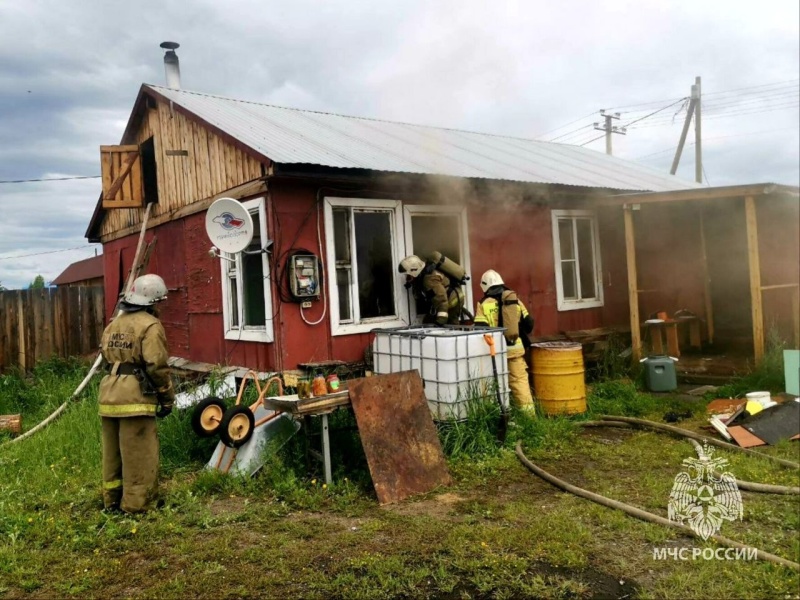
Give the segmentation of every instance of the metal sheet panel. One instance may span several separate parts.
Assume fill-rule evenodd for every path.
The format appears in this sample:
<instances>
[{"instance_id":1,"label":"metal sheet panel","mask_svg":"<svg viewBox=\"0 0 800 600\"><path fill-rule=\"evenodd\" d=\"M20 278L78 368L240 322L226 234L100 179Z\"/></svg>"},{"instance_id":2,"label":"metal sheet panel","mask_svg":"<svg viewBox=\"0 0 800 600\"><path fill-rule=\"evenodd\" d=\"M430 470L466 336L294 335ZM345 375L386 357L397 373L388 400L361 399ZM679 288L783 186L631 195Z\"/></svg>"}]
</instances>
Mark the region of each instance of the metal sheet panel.
<instances>
[{"instance_id":1,"label":"metal sheet panel","mask_svg":"<svg viewBox=\"0 0 800 600\"><path fill-rule=\"evenodd\" d=\"M380 504L396 503L412 495L428 492L438 486L448 485L452 483L423 389L418 371L405 371L388 375L377 375L349 382L348 387L350 397L373 482Z\"/></svg>"},{"instance_id":2,"label":"metal sheet panel","mask_svg":"<svg viewBox=\"0 0 800 600\"><path fill-rule=\"evenodd\" d=\"M283 164L308 164L340 168L359 168L379 171L437 175L628 190L666 191L702 187L698 184L632 162L581 147L514 137L439 128L280 107L155 86L146 86L275 162Z\"/></svg>"}]
</instances>

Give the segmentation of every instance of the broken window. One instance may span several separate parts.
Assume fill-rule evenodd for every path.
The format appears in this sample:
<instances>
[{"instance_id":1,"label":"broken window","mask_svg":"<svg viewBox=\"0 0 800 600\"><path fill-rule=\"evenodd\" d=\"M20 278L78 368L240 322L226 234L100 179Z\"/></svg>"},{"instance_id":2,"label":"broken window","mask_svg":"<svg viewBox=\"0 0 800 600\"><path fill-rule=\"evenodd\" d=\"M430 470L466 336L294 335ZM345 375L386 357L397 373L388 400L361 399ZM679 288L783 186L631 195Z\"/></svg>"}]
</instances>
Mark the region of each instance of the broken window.
<instances>
[{"instance_id":1,"label":"broken window","mask_svg":"<svg viewBox=\"0 0 800 600\"><path fill-rule=\"evenodd\" d=\"M557 296L559 310L569 310L599 306L603 305L601 273L596 216L590 211L555 210L552 212Z\"/></svg>"},{"instance_id":2,"label":"broken window","mask_svg":"<svg viewBox=\"0 0 800 600\"><path fill-rule=\"evenodd\" d=\"M253 217L254 231L253 239L245 251L234 254L224 253L221 260L223 277L223 311L226 339L271 342L273 337L271 296L269 282L269 267L266 253L260 252L266 239L266 223L264 203L262 198L241 203Z\"/></svg>"}]
</instances>

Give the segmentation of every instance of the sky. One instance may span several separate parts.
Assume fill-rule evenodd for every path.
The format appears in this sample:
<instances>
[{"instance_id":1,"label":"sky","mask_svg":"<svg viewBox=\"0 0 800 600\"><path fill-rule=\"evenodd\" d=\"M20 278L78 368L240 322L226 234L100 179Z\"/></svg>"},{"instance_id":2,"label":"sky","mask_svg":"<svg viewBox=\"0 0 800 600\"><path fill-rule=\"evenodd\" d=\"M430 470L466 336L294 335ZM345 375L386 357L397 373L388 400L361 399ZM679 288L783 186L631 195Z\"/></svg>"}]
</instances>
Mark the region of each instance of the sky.
<instances>
[{"instance_id":1,"label":"sky","mask_svg":"<svg viewBox=\"0 0 800 600\"><path fill-rule=\"evenodd\" d=\"M614 155L669 172L684 117L684 101L697 75L702 77L704 182L713 186L763 182L800 185L800 116L798 106L800 67L800 3L796 0L629 0L510 1L436 0L218 1L0 0L0 285L10 289L26 287L40 273L48 283L73 262L103 252L99 244L88 244L84 235L100 192L99 178L6 184L11 181L100 175L99 145L118 144L141 83L165 84L161 41L177 41L183 89L297 108L578 144L604 153L605 143L593 126L602 108L621 115L614 125L631 127L613 137ZM685 149L678 176L694 180L694 145Z\"/></svg>"}]
</instances>

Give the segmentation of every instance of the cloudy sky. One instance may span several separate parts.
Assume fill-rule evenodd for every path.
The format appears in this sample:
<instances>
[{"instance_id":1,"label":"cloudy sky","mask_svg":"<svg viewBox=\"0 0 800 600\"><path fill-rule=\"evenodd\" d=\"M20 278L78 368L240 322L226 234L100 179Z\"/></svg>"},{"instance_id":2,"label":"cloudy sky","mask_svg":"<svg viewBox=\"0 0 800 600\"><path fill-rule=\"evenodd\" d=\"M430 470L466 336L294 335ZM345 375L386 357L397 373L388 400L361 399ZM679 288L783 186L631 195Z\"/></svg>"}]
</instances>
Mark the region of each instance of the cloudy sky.
<instances>
[{"instance_id":1,"label":"cloudy sky","mask_svg":"<svg viewBox=\"0 0 800 600\"><path fill-rule=\"evenodd\" d=\"M680 99L688 95L695 76L702 76L704 168L708 184L721 185L770 181L798 186L800 174L798 96L800 64L798 0L588 0L550 1L394 0L260 1L95 0L0 0L0 284L10 288L25 287L39 273L49 282L69 264L103 250L83 237L101 187L97 179L18 183L8 181L99 175L99 145L118 143L141 82L164 84L162 40L179 41L183 88L287 106L579 144L604 152L604 142L592 126L602 108L622 113L617 125L631 124L625 136L614 135L614 154L668 172L683 120ZM688 146L678 175L694 179L694 147Z\"/></svg>"}]
</instances>

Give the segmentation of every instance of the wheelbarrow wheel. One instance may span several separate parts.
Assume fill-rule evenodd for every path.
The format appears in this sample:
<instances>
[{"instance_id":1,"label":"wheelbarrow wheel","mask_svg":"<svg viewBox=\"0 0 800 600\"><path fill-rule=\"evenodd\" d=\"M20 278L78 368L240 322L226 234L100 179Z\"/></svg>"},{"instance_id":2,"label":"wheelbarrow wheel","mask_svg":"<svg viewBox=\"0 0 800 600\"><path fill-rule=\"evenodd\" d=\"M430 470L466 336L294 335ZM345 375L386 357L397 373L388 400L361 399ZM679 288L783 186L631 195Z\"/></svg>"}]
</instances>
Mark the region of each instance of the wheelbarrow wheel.
<instances>
[{"instance_id":1,"label":"wheelbarrow wheel","mask_svg":"<svg viewBox=\"0 0 800 600\"><path fill-rule=\"evenodd\" d=\"M255 428L255 420L253 412L246 406L237 405L227 410L223 416L220 428L220 439L224 445L233 448L237 448L248 442L252 436Z\"/></svg>"},{"instance_id":2,"label":"wheelbarrow wheel","mask_svg":"<svg viewBox=\"0 0 800 600\"><path fill-rule=\"evenodd\" d=\"M192 428L197 435L201 437L210 437L216 434L218 431L226 409L225 405L221 399L217 397L207 397L200 402L195 408L192 415Z\"/></svg>"}]
</instances>

